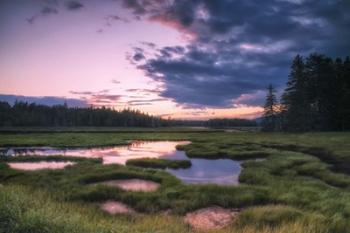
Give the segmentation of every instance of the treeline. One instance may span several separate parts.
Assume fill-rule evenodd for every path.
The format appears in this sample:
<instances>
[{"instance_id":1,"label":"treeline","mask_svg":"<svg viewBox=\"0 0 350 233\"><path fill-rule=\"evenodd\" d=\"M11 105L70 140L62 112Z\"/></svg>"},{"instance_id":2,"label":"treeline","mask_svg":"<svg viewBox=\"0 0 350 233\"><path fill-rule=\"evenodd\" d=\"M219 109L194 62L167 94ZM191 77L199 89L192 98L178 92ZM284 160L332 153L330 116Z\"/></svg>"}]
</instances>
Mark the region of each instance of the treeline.
<instances>
[{"instance_id":1,"label":"treeline","mask_svg":"<svg viewBox=\"0 0 350 233\"><path fill-rule=\"evenodd\" d=\"M49 106L43 105L38 105L34 103L17 102L12 106L6 102L0 102L0 126L32 126L53 127L88 126L102 126L125 127L157 127L170 126L171 122L166 120L143 113L139 111L126 109L127 110L118 111L107 108L69 108L66 104L62 105Z\"/></svg>"},{"instance_id":2,"label":"treeline","mask_svg":"<svg viewBox=\"0 0 350 233\"><path fill-rule=\"evenodd\" d=\"M193 126L219 128L236 127L244 127L255 126L257 125L255 121L243 119L211 119L207 121L191 120L185 120L163 119L159 117L155 117L137 110L133 110L127 109L119 111L104 107L100 108L95 108L91 107L87 108L72 108L67 106L66 104L60 105L49 106L17 101L11 106L9 103L0 101L0 127L22 126L37 127L77 127L81 126L106 127L160 127L183 126Z\"/></svg>"},{"instance_id":3,"label":"treeline","mask_svg":"<svg viewBox=\"0 0 350 233\"><path fill-rule=\"evenodd\" d=\"M344 59L339 58L333 59L324 55L316 54L310 54L307 58L297 55L293 60L287 86L279 103L277 100L274 88L269 85L264 112L263 129L267 131L340 131L350 130L350 60L348 56Z\"/></svg>"},{"instance_id":4,"label":"treeline","mask_svg":"<svg viewBox=\"0 0 350 233\"><path fill-rule=\"evenodd\" d=\"M256 121L252 120L235 118L231 119L227 118L219 118L215 119L211 119L205 122L204 126L214 128L221 128L240 127L256 127L257 125Z\"/></svg>"}]
</instances>

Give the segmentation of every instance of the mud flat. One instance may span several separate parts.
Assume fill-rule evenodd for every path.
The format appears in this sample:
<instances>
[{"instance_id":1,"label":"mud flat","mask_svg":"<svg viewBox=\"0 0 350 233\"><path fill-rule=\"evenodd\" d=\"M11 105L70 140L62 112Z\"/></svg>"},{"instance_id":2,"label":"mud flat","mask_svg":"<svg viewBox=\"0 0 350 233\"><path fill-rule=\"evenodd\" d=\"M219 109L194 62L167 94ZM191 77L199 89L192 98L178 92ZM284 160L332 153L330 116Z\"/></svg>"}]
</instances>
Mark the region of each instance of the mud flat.
<instances>
[{"instance_id":1,"label":"mud flat","mask_svg":"<svg viewBox=\"0 0 350 233\"><path fill-rule=\"evenodd\" d=\"M101 184L113 187L117 187L123 190L128 191L136 191L149 192L153 192L157 190L159 188L160 184L152 181L139 179L125 179L121 180L111 180L102 182L94 183L97 184Z\"/></svg>"},{"instance_id":2,"label":"mud flat","mask_svg":"<svg viewBox=\"0 0 350 233\"><path fill-rule=\"evenodd\" d=\"M68 166L74 165L76 163L72 162L49 162L43 161L41 162L13 162L7 163L10 168L20 170L27 170L29 171L47 169L51 169L55 170L59 169L63 169Z\"/></svg>"},{"instance_id":3,"label":"mud flat","mask_svg":"<svg viewBox=\"0 0 350 233\"><path fill-rule=\"evenodd\" d=\"M100 205L101 209L108 213L112 215L119 214L133 214L137 212L125 204L121 202L115 201L110 201L112 200L104 202Z\"/></svg>"},{"instance_id":4,"label":"mud flat","mask_svg":"<svg viewBox=\"0 0 350 233\"><path fill-rule=\"evenodd\" d=\"M209 207L201 209L199 209L193 212L187 213L185 217L185 222L192 226L194 229L201 230L205 230L203 231L210 230L219 229L223 228L227 226L234 221L237 216L239 212L239 210L235 209L225 209L221 207L215 206L211 207Z\"/></svg>"}]
</instances>

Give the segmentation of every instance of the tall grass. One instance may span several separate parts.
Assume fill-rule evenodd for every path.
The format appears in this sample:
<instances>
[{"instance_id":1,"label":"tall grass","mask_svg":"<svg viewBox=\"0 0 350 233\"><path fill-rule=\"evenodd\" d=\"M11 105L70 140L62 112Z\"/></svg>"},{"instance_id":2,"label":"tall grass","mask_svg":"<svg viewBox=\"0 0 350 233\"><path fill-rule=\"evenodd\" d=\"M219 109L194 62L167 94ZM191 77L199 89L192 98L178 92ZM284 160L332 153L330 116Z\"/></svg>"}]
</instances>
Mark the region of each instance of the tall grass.
<instances>
[{"instance_id":1,"label":"tall grass","mask_svg":"<svg viewBox=\"0 0 350 233\"><path fill-rule=\"evenodd\" d=\"M190 160L174 160L160 159L156 159L145 158L141 159L131 159L126 162L126 165L131 166L141 167L146 168L156 168L163 169L170 168L175 169L184 168L188 168L192 165Z\"/></svg>"},{"instance_id":2,"label":"tall grass","mask_svg":"<svg viewBox=\"0 0 350 233\"><path fill-rule=\"evenodd\" d=\"M111 216L104 213L94 205L78 204L62 202L58 202L47 193L41 191L37 191L21 186L6 186L0 188L0 233L7 233L105 233L139 233L152 232L163 233L167 232L172 233L185 233L192 232L192 229L184 223L182 217L174 215L175 216L161 215ZM285 206L265 206L263 207L257 207L245 210L234 223L224 229L212 231L211 232L266 233L306 233L324 233L328 232L329 227L324 217L309 213L305 214L299 210Z\"/></svg>"}]
</instances>

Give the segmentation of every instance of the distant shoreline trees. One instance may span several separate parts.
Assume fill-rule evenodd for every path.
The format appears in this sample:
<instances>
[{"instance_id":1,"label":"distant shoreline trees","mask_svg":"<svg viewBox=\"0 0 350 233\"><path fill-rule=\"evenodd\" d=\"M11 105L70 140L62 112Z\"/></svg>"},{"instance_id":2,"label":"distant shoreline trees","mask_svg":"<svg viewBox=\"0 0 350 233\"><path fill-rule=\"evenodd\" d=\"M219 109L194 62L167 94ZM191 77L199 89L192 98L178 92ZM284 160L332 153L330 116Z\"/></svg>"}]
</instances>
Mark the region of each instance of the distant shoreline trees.
<instances>
[{"instance_id":1,"label":"distant shoreline trees","mask_svg":"<svg viewBox=\"0 0 350 233\"><path fill-rule=\"evenodd\" d=\"M221 128L240 127L255 127L257 126L257 122L254 120L244 119L234 118L228 119L230 118L217 118L213 119L209 119L209 120L205 122L204 126L212 128Z\"/></svg>"},{"instance_id":2,"label":"distant shoreline trees","mask_svg":"<svg viewBox=\"0 0 350 233\"><path fill-rule=\"evenodd\" d=\"M132 127L157 127L168 126L171 122L167 120L149 115L136 110L127 109L119 111L103 107L101 108L70 108L66 105L58 105L52 106L40 105L33 103L17 102L12 106L6 102L0 102L0 126L31 126L54 127L88 126Z\"/></svg>"},{"instance_id":3,"label":"distant shoreline trees","mask_svg":"<svg viewBox=\"0 0 350 233\"><path fill-rule=\"evenodd\" d=\"M311 54L305 59L298 54L293 60L287 86L282 96L279 110L273 113L278 116L274 120L273 124L278 125L277 129L279 128L283 131L293 131L297 132L314 131L341 131L350 130L350 60L348 56L343 60L339 58L334 60L324 55L318 54ZM269 109L265 108L264 115L264 120L269 119ZM267 131L276 131L276 128L262 127ZM268 96L266 102L267 106L271 101Z\"/></svg>"},{"instance_id":4,"label":"distant shoreline trees","mask_svg":"<svg viewBox=\"0 0 350 233\"><path fill-rule=\"evenodd\" d=\"M119 111L104 107L100 108L69 108L66 104L53 106L39 105L34 103L20 102L17 101L12 107L9 103L0 101L0 127L79 127L83 126L86 127L149 127L154 128L159 127L182 126L202 126L215 128L244 127L255 126L258 124L253 120L241 119L211 119L206 121L192 120L183 120L165 119L157 117L135 110L125 109Z\"/></svg>"}]
</instances>

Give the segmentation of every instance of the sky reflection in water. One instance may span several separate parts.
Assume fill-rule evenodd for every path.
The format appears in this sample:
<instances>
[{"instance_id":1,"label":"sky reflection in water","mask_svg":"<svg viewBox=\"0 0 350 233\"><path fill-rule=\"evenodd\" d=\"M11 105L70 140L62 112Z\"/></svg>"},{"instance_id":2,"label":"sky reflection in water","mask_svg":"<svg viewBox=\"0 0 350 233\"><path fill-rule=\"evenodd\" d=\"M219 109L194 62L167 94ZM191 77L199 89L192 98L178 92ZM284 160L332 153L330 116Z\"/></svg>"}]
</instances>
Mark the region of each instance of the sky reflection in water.
<instances>
[{"instance_id":1,"label":"sky reflection in water","mask_svg":"<svg viewBox=\"0 0 350 233\"><path fill-rule=\"evenodd\" d=\"M239 162L227 159L217 159L213 160L205 159L191 159L186 156L185 152L176 150L176 145L182 144L180 145L191 143L187 141L181 141L177 142L171 141L160 141L156 142L144 141L134 141L132 144L125 146L102 147L88 148L66 148L66 149L47 147L28 147L6 148L0 149L0 153L7 156L30 155L48 156L53 155L73 156L77 157L96 158L102 158L104 164L124 164L128 159L147 158L180 159L191 160L192 166L186 169L167 169L168 172L174 175L184 182L198 184L213 183L223 185L238 184L238 178L241 168Z\"/></svg>"}]
</instances>

